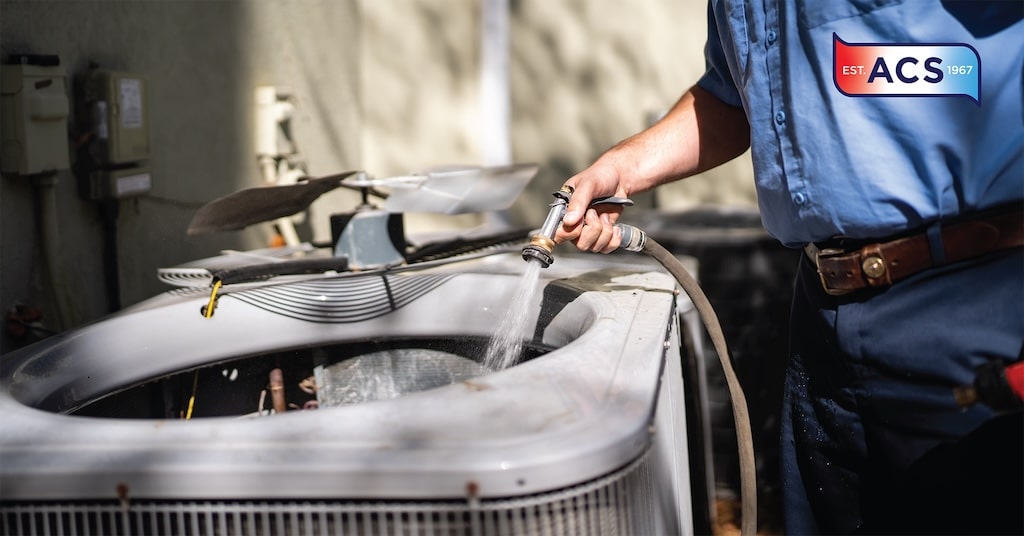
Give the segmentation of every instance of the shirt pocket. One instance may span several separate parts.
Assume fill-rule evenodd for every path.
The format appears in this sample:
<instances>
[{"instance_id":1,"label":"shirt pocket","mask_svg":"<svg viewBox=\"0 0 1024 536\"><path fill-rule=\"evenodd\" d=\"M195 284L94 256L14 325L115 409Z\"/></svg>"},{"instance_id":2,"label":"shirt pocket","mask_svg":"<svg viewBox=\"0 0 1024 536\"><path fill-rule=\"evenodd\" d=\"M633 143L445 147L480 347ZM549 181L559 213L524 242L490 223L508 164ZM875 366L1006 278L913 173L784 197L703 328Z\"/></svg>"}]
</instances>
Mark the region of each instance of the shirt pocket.
<instances>
[{"instance_id":1,"label":"shirt pocket","mask_svg":"<svg viewBox=\"0 0 1024 536\"><path fill-rule=\"evenodd\" d=\"M902 3L904 0L848 0L844 1L822 0L803 0L798 3L798 16L800 25L808 29L813 28L832 21L864 15L880 9Z\"/></svg>"}]
</instances>

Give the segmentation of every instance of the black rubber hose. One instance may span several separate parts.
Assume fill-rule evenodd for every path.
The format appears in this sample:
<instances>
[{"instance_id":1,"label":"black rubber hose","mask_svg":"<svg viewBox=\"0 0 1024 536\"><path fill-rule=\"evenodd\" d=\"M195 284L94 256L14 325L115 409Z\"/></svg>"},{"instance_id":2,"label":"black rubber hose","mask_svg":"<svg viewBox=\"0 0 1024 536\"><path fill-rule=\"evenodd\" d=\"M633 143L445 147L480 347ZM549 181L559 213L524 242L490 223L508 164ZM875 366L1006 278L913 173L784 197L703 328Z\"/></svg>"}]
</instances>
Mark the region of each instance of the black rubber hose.
<instances>
[{"instance_id":1,"label":"black rubber hose","mask_svg":"<svg viewBox=\"0 0 1024 536\"><path fill-rule=\"evenodd\" d=\"M716 313L700 286L676 257L638 228L623 224L617 224L622 232L622 249L643 253L653 258L673 276L693 303L711 340L724 372L731 400L737 438L740 473L741 495L741 535L754 536L756 532L757 501L756 470L749 414L744 394L731 362L726 341Z\"/></svg>"},{"instance_id":2,"label":"black rubber hose","mask_svg":"<svg viewBox=\"0 0 1024 536\"><path fill-rule=\"evenodd\" d=\"M514 229L489 235L470 238L462 237L424 244L405 256L406 262L410 264L453 257L491 247L525 241L529 239L531 229Z\"/></svg>"}]
</instances>

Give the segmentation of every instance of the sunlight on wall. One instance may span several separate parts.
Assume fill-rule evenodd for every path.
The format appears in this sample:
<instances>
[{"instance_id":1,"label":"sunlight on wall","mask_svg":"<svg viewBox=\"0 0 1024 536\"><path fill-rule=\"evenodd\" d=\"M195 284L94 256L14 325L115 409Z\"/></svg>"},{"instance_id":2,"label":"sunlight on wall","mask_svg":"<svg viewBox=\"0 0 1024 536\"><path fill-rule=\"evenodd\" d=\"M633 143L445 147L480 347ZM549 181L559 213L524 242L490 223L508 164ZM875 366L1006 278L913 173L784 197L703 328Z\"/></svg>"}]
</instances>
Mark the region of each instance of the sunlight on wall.
<instances>
[{"instance_id":1,"label":"sunlight on wall","mask_svg":"<svg viewBox=\"0 0 1024 536\"><path fill-rule=\"evenodd\" d=\"M378 177L402 175L444 165L478 165L481 161L478 133L480 11L477 0L393 0L386 2L360 0L362 29L359 74L364 117L362 160L367 171ZM452 216L413 214L406 218L406 228L412 231L474 226L483 221L479 215Z\"/></svg>"},{"instance_id":2,"label":"sunlight on wall","mask_svg":"<svg viewBox=\"0 0 1024 536\"><path fill-rule=\"evenodd\" d=\"M608 147L647 126L650 117L666 111L704 71L703 46L706 33L705 3L658 0L628 3L611 0L570 1L522 0L512 12L513 147L516 158L544 162L543 174L530 187L530 204L519 203L517 215L531 222L543 217L544 200L573 173L583 169ZM657 195L637 196L638 205L671 209L705 203L752 204L753 196L749 162L740 161L706 176L659 188Z\"/></svg>"},{"instance_id":3,"label":"sunlight on wall","mask_svg":"<svg viewBox=\"0 0 1024 536\"><path fill-rule=\"evenodd\" d=\"M667 109L704 71L703 46L706 33L705 3L673 0L648 0L628 3L611 0L520 0L510 2L511 145L514 162L538 162L541 171L510 211L513 224L529 225L542 221L551 193L615 142L645 127L649 117ZM366 169L378 177L401 174L436 165L481 163L479 93L481 0L395 0L387 2L361 1L360 82L363 110L362 159ZM749 155L738 160L703 176L660 188L657 193L638 196L639 205L675 209L705 203L754 205ZM482 222L478 217L425 216L410 216L410 227L417 229L472 226Z\"/></svg>"}]
</instances>

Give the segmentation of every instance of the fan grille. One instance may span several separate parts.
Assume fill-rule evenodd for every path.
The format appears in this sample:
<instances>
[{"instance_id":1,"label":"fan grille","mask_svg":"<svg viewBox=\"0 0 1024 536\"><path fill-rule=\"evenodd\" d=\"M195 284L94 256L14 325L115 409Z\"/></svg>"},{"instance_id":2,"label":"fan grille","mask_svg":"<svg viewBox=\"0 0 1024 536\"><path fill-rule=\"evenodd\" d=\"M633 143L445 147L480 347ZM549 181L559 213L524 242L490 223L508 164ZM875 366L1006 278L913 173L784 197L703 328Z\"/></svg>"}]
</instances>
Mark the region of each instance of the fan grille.
<instances>
[{"instance_id":1,"label":"fan grille","mask_svg":"<svg viewBox=\"0 0 1024 536\"><path fill-rule=\"evenodd\" d=\"M659 506L654 499L655 480L648 454L644 454L629 465L607 476L558 491L509 499L405 502L351 501L138 501L123 505L114 502L92 503L11 503L0 506L3 536L80 535L101 534L110 536L131 535L225 536L232 535L271 536L307 536L353 534L390 534L413 536L473 536L480 535L519 536L618 535L653 534Z\"/></svg>"},{"instance_id":2,"label":"fan grille","mask_svg":"<svg viewBox=\"0 0 1024 536\"><path fill-rule=\"evenodd\" d=\"M448 274L404 274L382 273L355 277L321 279L293 282L286 285L272 285L233 292L226 295L258 308L281 315L310 322L325 323L347 323L360 322L387 314L404 306L438 287L454 275Z\"/></svg>"}]
</instances>

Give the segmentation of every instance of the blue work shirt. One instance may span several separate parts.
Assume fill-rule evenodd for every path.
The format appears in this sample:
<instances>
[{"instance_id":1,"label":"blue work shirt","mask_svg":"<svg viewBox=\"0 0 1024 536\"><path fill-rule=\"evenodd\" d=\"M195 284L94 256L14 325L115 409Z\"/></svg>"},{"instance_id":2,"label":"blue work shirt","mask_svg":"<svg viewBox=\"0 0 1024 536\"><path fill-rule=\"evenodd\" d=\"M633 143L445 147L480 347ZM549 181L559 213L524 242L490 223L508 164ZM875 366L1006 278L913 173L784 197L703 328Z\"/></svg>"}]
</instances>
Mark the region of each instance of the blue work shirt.
<instances>
[{"instance_id":1,"label":"blue work shirt","mask_svg":"<svg viewBox=\"0 0 1024 536\"><path fill-rule=\"evenodd\" d=\"M882 238L945 219L1024 199L1024 111L1022 105L1024 58L1024 30L1020 2L997 2L992 14L976 2L961 3L935 0L749 0L712 0L709 4L709 34L705 52L708 70L697 84L730 105L743 106L749 122L758 198L764 227L787 246L798 246L839 236L861 239ZM966 44L974 48L980 58L981 88L980 105L967 97L849 96L840 92L833 78L833 35L847 43Z\"/></svg>"}]
</instances>

